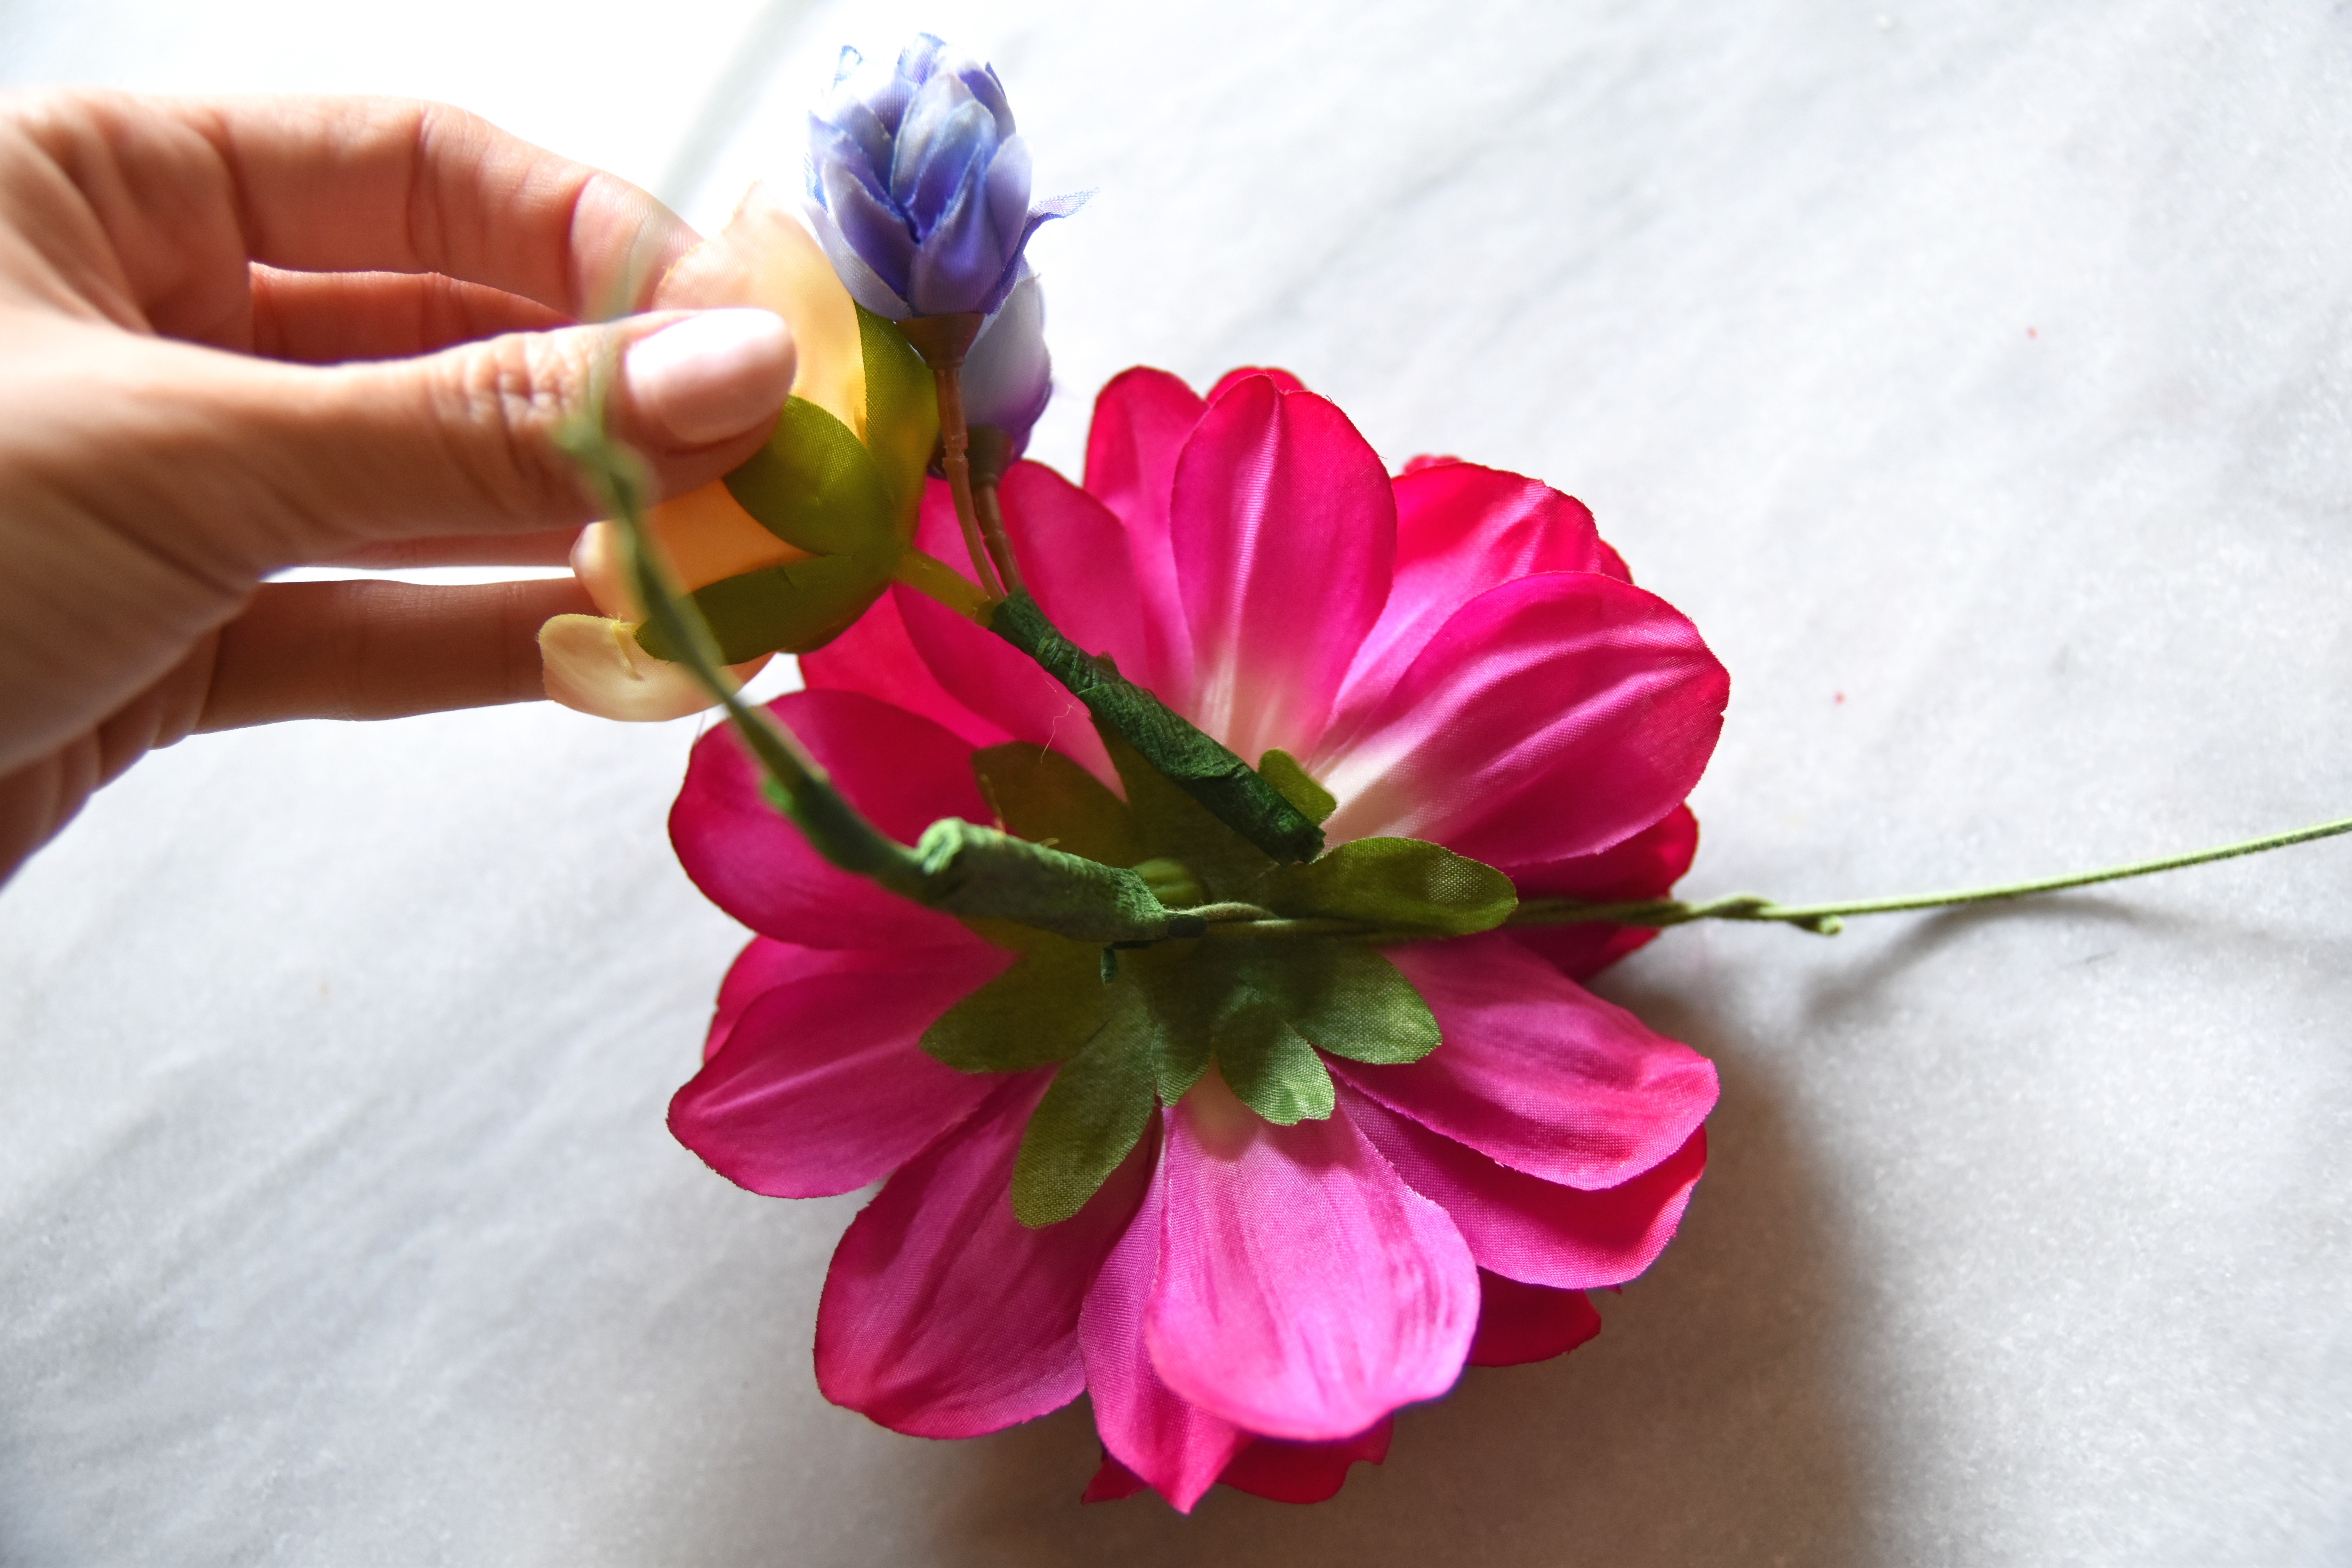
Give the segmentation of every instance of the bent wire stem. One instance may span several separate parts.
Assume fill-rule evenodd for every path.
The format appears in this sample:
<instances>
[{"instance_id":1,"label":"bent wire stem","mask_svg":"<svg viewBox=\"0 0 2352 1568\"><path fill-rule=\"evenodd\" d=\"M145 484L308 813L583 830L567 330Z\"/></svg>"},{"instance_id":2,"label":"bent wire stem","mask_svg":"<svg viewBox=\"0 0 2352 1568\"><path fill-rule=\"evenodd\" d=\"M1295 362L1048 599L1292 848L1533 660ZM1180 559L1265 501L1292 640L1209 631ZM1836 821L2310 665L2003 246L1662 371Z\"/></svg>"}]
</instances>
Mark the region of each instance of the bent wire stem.
<instances>
[{"instance_id":1,"label":"bent wire stem","mask_svg":"<svg viewBox=\"0 0 2352 1568\"><path fill-rule=\"evenodd\" d=\"M2136 878L2263 852L2352 832L2351 817L2204 850L2139 861L2097 870L1966 890L1885 899L1785 906L1755 895L1738 895L1695 904L1671 899L1597 904L1565 899L1526 900L1507 924L1531 925L1598 921L1659 928L1711 919L1785 923L1825 935L1836 934L1845 917L1955 907L1999 901Z\"/></svg>"}]
</instances>

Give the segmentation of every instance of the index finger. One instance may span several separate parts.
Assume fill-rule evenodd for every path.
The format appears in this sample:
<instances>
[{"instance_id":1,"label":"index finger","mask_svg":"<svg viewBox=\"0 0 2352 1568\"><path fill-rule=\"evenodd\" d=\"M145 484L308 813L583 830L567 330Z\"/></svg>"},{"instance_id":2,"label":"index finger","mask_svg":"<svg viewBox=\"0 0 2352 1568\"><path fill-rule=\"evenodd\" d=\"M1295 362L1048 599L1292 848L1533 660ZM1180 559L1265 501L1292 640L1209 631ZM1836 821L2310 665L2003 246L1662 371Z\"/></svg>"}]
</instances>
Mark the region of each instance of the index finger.
<instances>
[{"instance_id":1,"label":"index finger","mask_svg":"<svg viewBox=\"0 0 2352 1568\"><path fill-rule=\"evenodd\" d=\"M375 97L291 96L170 100L162 106L212 144L235 187L251 259L290 270L436 272L529 298L575 321L637 310L665 268L698 240L694 231L646 192L615 176L538 148L466 111L430 102Z\"/></svg>"}]
</instances>

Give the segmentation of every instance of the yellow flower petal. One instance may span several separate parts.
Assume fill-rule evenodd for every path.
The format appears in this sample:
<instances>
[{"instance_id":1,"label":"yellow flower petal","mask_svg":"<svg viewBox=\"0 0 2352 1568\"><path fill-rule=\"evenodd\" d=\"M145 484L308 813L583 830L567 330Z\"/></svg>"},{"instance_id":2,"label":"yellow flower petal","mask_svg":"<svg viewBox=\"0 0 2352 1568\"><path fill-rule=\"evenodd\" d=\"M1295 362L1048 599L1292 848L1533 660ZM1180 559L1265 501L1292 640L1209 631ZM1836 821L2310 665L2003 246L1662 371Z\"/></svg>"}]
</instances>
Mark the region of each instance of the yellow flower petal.
<instances>
[{"instance_id":1,"label":"yellow flower petal","mask_svg":"<svg viewBox=\"0 0 2352 1568\"><path fill-rule=\"evenodd\" d=\"M795 342L797 364L792 394L822 406L865 439L866 377L856 308L817 242L800 219L788 193L763 182L751 187L723 230L682 258L657 286L655 309L757 306L775 311L790 324Z\"/></svg>"},{"instance_id":2,"label":"yellow flower petal","mask_svg":"<svg viewBox=\"0 0 2352 1568\"><path fill-rule=\"evenodd\" d=\"M744 510L720 481L657 504L647 521L679 587L688 592L742 573L806 558L810 553L776 537ZM644 612L620 567L618 525L599 521L583 530L572 553L572 567L600 611L608 616L635 622Z\"/></svg>"},{"instance_id":3,"label":"yellow flower petal","mask_svg":"<svg viewBox=\"0 0 2352 1568\"><path fill-rule=\"evenodd\" d=\"M693 714L713 706L712 700L684 666L653 658L637 645L627 624L613 618L565 614L544 622L539 635L546 694L562 705L600 717L627 721L658 721ZM766 655L727 670L738 687L768 662Z\"/></svg>"}]
</instances>

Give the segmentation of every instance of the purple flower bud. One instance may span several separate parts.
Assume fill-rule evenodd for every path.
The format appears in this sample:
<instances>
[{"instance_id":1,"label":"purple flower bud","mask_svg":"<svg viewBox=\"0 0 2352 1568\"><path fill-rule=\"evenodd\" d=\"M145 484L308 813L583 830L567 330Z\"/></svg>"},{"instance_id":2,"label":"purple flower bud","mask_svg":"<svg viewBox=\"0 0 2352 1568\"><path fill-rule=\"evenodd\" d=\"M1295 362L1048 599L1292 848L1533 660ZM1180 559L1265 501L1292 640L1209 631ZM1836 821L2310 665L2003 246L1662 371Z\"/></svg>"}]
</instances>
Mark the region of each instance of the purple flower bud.
<instances>
[{"instance_id":1,"label":"purple flower bud","mask_svg":"<svg viewBox=\"0 0 2352 1568\"><path fill-rule=\"evenodd\" d=\"M1073 211L1083 198L1065 197L1030 208L1030 158L993 69L927 34L919 36L888 68L845 47L831 96L822 110L810 116L809 217L844 283L860 304L890 319L998 310L1021 278L1024 243L1041 223Z\"/></svg>"},{"instance_id":2,"label":"purple flower bud","mask_svg":"<svg viewBox=\"0 0 2352 1568\"><path fill-rule=\"evenodd\" d=\"M1010 443L1009 458L1019 458L1051 395L1051 364L1044 336L1045 309L1039 280L1024 265L1020 278L968 352L961 373L961 389L968 422L973 426L992 426L1005 432Z\"/></svg>"}]
</instances>

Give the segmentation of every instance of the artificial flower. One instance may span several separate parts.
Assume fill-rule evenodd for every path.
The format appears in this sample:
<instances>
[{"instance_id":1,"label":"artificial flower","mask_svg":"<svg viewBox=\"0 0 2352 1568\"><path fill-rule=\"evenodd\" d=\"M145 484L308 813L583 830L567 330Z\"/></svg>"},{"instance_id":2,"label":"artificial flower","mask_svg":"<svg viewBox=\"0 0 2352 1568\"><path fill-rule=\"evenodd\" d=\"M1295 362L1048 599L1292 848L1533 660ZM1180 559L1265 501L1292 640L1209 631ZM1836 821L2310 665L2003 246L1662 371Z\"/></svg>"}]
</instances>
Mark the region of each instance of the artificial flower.
<instances>
[{"instance_id":1,"label":"artificial flower","mask_svg":"<svg viewBox=\"0 0 2352 1568\"><path fill-rule=\"evenodd\" d=\"M673 1131L725 1177L777 1197L840 1194L887 1178L835 1249L817 1317L816 1374L826 1396L902 1433L967 1437L1038 1416L1088 1392L1106 1457L1090 1498L1150 1487L1185 1510L1215 1481L1293 1501L1330 1495L1351 1462L1381 1458L1395 1409L1446 1392L1465 1366L1557 1355L1599 1327L1584 1292L1641 1273L1671 1237L1704 1163L1712 1066L1576 983L1639 938L1602 926L1367 947L1338 939L1179 942L1113 956L1017 927L977 931L826 866L772 808L730 731L700 742L670 822L680 860L705 892L757 932L723 983L701 1069L672 1101ZM1171 903L1278 896L1366 848L1426 839L1503 870L1521 890L1606 898L1662 894L1689 862L1696 831L1684 802L1717 737L1727 678L1685 618L1631 582L1580 504L1528 479L1445 459L1391 477L1339 411L1280 373L1235 372L1202 399L1164 372L1136 370L1098 398L1082 489L1034 463L1014 465L1003 484L1035 595L1060 626L1244 756L1284 754L1336 847L1312 866L1278 868L1092 730L1076 700L984 630L901 587L803 668L809 689L773 704L851 802L899 838L955 816L1143 870ZM934 485L919 536L944 544L954 526Z\"/></svg>"},{"instance_id":2,"label":"artificial flower","mask_svg":"<svg viewBox=\"0 0 2352 1568\"><path fill-rule=\"evenodd\" d=\"M739 680L776 651L810 649L835 635L873 602L905 560L938 427L930 374L896 328L858 309L791 205L766 186L755 186L721 232L680 260L656 287L654 309L751 305L775 310L792 328L798 357L791 394L767 446L727 478L657 504L648 528L680 586L691 592ZM583 531L572 564L601 615L554 616L540 632L546 689L558 702L606 718L645 721L670 719L709 707L710 695L645 631L643 609L620 566L618 526L604 521Z\"/></svg>"},{"instance_id":3,"label":"artificial flower","mask_svg":"<svg viewBox=\"0 0 2352 1568\"><path fill-rule=\"evenodd\" d=\"M1001 433L1002 463L1017 459L1025 450L1031 431L1050 400L1052 386L1050 357L1045 339L1045 303L1039 279L1025 271L994 314L985 321L961 367L961 393L967 420L975 435L985 428Z\"/></svg>"},{"instance_id":4,"label":"artificial flower","mask_svg":"<svg viewBox=\"0 0 2352 1568\"><path fill-rule=\"evenodd\" d=\"M995 312L1019 281L1024 245L1040 224L1075 209L1072 197L1031 206L1030 156L993 69L926 33L908 45L892 64L865 61L856 49L844 47L828 102L810 116L809 215L828 255L859 304L895 321L917 315Z\"/></svg>"}]
</instances>

